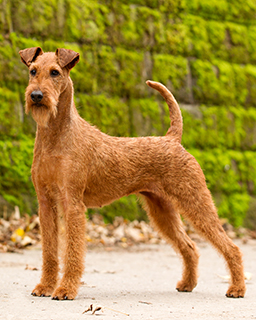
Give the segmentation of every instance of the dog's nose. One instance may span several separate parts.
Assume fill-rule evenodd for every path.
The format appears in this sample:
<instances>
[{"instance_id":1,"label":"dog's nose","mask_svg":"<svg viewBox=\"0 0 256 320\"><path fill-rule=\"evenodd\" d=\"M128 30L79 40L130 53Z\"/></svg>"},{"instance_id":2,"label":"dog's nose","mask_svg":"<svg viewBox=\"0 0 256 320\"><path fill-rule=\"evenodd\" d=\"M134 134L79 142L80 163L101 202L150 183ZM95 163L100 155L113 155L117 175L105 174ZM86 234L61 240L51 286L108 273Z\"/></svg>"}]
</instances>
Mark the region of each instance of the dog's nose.
<instances>
[{"instance_id":1,"label":"dog's nose","mask_svg":"<svg viewBox=\"0 0 256 320\"><path fill-rule=\"evenodd\" d=\"M39 90L37 91L33 91L31 94L31 99L35 102L40 102L43 98L43 93Z\"/></svg>"}]
</instances>

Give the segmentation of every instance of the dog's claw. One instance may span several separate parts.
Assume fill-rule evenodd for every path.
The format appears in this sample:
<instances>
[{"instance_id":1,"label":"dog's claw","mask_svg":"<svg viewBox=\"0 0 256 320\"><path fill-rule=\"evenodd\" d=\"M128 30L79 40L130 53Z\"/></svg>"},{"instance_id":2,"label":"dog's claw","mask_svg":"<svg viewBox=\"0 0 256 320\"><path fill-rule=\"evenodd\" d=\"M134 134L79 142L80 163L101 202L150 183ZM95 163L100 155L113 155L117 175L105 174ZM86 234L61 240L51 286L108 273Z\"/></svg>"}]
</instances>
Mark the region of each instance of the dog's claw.
<instances>
[{"instance_id":1,"label":"dog's claw","mask_svg":"<svg viewBox=\"0 0 256 320\"><path fill-rule=\"evenodd\" d=\"M58 296L54 296L56 297L52 297L52 300L59 300Z\"/></svg>"},{"instance_id":2,"label":"dog's claw","mask_svg":"<svg viewBox=\"0 0 256 320\"><path fill-rule=\"evenodd\" d=\"M31 294L32 296L36 296L36 293L32 292Z\"/></svg>"},{"instance_id":3,"label":"dog's claw","mask_svg":"<svg viewBox=\"0 0 256 320\"><path fill-rule=\"evenodd\" d=\"M40 297L45 297L44 293L43 295L42 293Z\"/></svg>"},{"instance_id":4,"label":"dog's claw","mask_svg":"<svg viewBox=\"0 0 256 320\"><path fill-rule=\"evenodd\" d=\"M180 292L191 292L186 289L182 290L180 288L176 288L177 291Z\"/></svg>"},{"instance_id":5,"label":"dog's claw","mask_svg":"<svg viewBox=\"0 0 256 320\"><path fill-rule=\"evenodd\" d=\"M65 295L64 300L68 300L68 296L66 296Z\"/></svg>"}]
</instances>

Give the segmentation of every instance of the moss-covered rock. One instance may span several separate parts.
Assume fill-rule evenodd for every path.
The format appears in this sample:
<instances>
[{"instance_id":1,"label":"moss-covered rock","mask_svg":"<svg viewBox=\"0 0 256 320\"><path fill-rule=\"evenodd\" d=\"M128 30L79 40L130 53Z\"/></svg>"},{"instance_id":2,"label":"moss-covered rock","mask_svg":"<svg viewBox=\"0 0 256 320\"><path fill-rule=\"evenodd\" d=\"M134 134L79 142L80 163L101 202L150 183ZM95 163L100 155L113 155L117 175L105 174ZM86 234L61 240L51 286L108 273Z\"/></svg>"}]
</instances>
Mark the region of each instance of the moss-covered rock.
<instances>
[{"instance_id":1,"label":"moss-covered rock","mask_svg":"<svg viewBox=\"0 0 256 320\"><path fill-rule=\"evenodd\" d=\"M218 148L223 150L230 149L234 149L243 151L248 150L256 151L256 112L255 108L251 108L245 109L240 106L235 107L225 106L210 107L202 106L197 108L195 106L191 111L191 108L184 109L182 110L184 125L183 136L182 141L185 146L191 148L207 149ZM197 109L197 115L194 114ZM192 115L190 111L194 112Z\"/></svg>"},{"instance_id":2,"label":"moss-covered rock","mask_svg":"<svg viewBox=\"0 0 256 320\"><path fill-rule=\"evenodd\" d=\"M200 103L207 102L207 104L234 105L244 104L247 102L248 88L246 73L245 67L218 60L215 60L213 64L207 61L195 60L191 62L192 77L194 78L195 84L193 88L195 100Z\"/></svg>"},{"instance_id":3,"label":"moss-covered rock","mask_svg":"<svg viewBox=\"0 0 256 320\"><path fill-rule=\"evenodd\" d=\"M122 101L119 97L114 98L110 98L103 94L98 95L94 95L76 94L76 105L79 112L82 117L91 124L97 126L104 132L111 135L122 136L128 136L131 130L130 127L130 121L129 116L128 105Z\"/></svg>"},{"instance_id":4,"label":"moss-covered rock","mask_svg":"<svg viewBox=\"0 0 256 320\"><path fill-rule=\"evenodd\" d=\"M74 84L76 105L82 117L108 134L120 136L163 135L170 126L170 119L167 105L158 92L147 87L145 80L150 79L162 82L171 90L182 107L184 122L183 144L195 155L205 172L209 188L212 192L221 216L228 218L236 227L253 216L256 178L255 168L256 136L256 2L251 0L240 1L236 0L103 0L96 1L86 0L23 0L0 1L0 173L0 196L11 205L19 205L22 211L32 212L36 210L36 199L30 176L30 169L36 124L30 116L23 115L24 93L28 78L28 70L20 61L19 50L28 47L41 46L44 51L54 51L60 47L72 49L80 53L80 63L70 72ZM111 220L117 213L129 218L145 217L133 196L103 209L102 213Z\"/></svg>"},{"instance_id":5,"label":"moss-covered rock","mask_svg":"<svg viewBox=\"0 0 256 320\"><path fill-rule=\"evenodd\" d=\"M30 168L32 163L33 149L34 141L23 135L19 140L0 140L0 186L1 196L12 205L19 205L21 212L33 213L37 209L36 198L34 195L34 190L31 179ZM24 200L29 196L29 202ZM0 208L0 212L4 209Z\"/></svg>"}]
</instances>

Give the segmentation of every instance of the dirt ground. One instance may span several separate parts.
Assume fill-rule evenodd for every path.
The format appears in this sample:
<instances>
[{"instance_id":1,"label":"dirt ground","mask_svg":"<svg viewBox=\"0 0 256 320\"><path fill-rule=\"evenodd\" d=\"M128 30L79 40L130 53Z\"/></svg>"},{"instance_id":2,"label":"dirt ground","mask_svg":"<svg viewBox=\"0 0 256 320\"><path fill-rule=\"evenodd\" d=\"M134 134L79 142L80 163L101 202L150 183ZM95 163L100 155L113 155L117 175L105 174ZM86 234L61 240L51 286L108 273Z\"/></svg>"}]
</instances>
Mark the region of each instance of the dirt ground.
<instances>
[{"instance_id":1,"label":"dirt ground","mask_svg":"<svg viewBox=\"0 0 256 320\"><path fill-rule=\"evenodd\" d=\"M252 279L247 282L247 292L244 299L232 299L224 297L228 284L219 276L226 276L227 272L223 261L212 247L205 243L198 243L201 255L199 283L192 293L180 293L175 290L175 285L181 274L181 263L179 258L168 245L141 245L127 249L101 250L94 249L88 251L86 259L86 271L82 280L83 284L75 301L55 301L48 298L42 298L31 296L31 291L40 279L41 249L25 250L23 254L13 253L0 253L0 319L11 320L43 320L98 319L102 320L115 319L156 320L169 319L256 319L256 241L251 240L245 245L239 241L235 241L243 251L245 264L245 271L252 274ZM92 304L100 305L106 307L92 316L92 312L82 313ZM37 267L39 271L29 270L31 267ZM27 264L29 269L25 270Z\"/></svg>"}]
</instances>

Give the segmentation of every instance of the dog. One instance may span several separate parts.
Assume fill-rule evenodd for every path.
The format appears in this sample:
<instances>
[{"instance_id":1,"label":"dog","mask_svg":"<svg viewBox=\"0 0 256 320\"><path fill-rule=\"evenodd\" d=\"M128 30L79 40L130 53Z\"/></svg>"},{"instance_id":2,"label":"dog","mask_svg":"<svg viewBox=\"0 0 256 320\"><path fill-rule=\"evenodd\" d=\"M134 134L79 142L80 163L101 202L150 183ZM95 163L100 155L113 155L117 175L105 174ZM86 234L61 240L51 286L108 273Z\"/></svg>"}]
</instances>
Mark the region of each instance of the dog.
<instances>
[{"instance_id":1,"label":"dog","mask_svg":"<svg viewBox=\"0 0 256 320\"><path fill-rule=\"evenodd\" d=\"M226 234L221 225L210 192L207 187L204 175L196 159L183 148L181 141L183 125L181 111L175 99L166 87L157 82L147 81L149 86L159 91L169 106L171 125L164 137L145 137L131 138L113 137L103 133L80 117L76 109L73 98L73 85L69 71L79 62L79 53L66 49L58 49L54 52L43 52L40 47L23 49L19 53L22 61L29 69L30 76L25 95L26 113L31 112L37 126L32 169L32 179L37 194L42 238L42 253L43 261L41 281L31 293L35 296L51 296L54 300L74 299L77 295L84 268L86 219L85 214L87 208L102 207L124 196L135 194L144 199L144 206L153 225L183 258L183 271L182 278L177 284L177 291L191 292L197 284L199 255L196 246L184 231L180 215L187 219L203 237L211 243L224 257L231 274L231 281L226 296L236 298L244 296L246 290L244 278L242 256L239 249ZM63 216L66 231L65 238L63 276L59 280L58 239L60 216Z\"/></svg>"}]
</instances>

